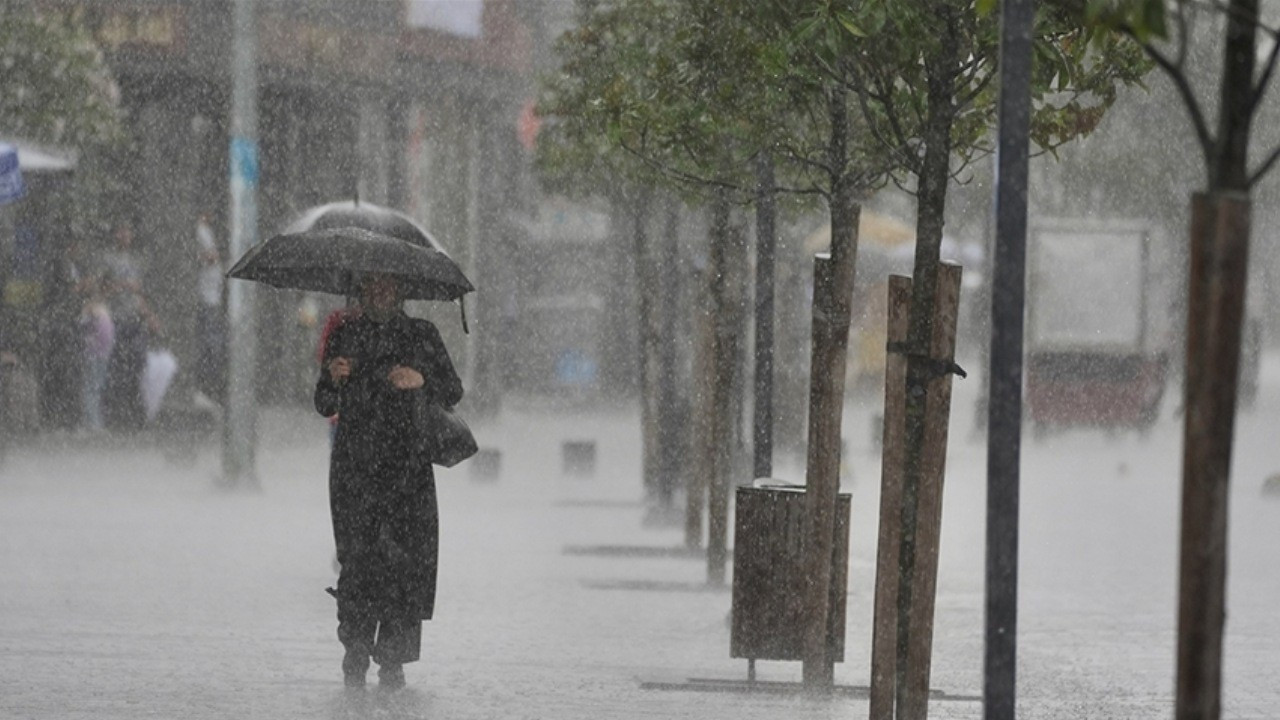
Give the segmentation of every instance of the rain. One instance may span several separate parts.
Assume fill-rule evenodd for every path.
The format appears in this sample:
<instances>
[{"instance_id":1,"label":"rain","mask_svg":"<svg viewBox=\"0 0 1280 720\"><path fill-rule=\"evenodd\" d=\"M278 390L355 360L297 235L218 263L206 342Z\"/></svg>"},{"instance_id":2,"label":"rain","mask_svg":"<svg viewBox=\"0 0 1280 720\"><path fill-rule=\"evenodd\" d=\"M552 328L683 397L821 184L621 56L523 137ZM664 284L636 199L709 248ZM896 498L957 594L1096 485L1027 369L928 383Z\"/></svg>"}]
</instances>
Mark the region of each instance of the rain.
<instances>
[{"instance_id":1,"label":"rain","mask_svg":"<svg viewBox=\"0 0 1280 720\"><path fill-rule=\"evenodd\" d=\"M750 0L0 0L0 578L0 718L865 718L872 720L1149 718L1270 720L1280 715L1280 314L1280 212L1275 80L1280 13L1247 0L1039 4L1030 0L758 3Z\"/></svg>"}]
</instances>

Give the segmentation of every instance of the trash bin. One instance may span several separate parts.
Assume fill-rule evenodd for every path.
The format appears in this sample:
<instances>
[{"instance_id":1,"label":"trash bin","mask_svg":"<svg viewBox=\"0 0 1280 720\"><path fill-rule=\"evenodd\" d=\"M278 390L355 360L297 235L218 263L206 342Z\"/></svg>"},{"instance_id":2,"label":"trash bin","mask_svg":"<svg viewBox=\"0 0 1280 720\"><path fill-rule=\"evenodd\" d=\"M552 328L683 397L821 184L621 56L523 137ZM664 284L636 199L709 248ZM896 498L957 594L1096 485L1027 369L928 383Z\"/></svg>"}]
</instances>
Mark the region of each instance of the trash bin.
<instances>
[{"instance_id":1,"label":"trash bin","mask_svg":"<svg viewBox=\"0 0 1280 720\"><path fill-rule=\"evenodd\" d=\"M803 661L805 625L804 591L807 581L805 566L806 539L804 535L806 494L803 487L778 486L774 487L739 487L736 494L736 507L730 653L732 658ZM848 568L850 495L840 493L837 498L829 604L828 640L833 661L843 662Z\"/></svg>"}]
</instances>

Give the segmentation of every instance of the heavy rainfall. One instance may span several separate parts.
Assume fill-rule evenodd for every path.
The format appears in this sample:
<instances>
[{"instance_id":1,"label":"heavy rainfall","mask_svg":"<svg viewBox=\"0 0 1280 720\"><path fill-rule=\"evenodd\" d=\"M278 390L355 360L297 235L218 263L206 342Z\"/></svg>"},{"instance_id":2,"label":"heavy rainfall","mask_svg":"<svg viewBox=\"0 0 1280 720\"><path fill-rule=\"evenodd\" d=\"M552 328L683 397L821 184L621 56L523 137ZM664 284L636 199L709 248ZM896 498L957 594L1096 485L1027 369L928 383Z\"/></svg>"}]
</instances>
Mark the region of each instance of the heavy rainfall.
<instances>
[{"instance_id":1,"label":"heavy rainfall","mask_svg":"<svg viewBox=\"0 0 1280 720\"><path fill-rule=\"evenodd\" d=\"M1280 230L1276 65L1280 14L1251 0L1039 4L1029 0L856 0L760 3L749 0L0 0L0 718L863 718L880 719L1280 718Z\"/></svg>"}]
</instances>

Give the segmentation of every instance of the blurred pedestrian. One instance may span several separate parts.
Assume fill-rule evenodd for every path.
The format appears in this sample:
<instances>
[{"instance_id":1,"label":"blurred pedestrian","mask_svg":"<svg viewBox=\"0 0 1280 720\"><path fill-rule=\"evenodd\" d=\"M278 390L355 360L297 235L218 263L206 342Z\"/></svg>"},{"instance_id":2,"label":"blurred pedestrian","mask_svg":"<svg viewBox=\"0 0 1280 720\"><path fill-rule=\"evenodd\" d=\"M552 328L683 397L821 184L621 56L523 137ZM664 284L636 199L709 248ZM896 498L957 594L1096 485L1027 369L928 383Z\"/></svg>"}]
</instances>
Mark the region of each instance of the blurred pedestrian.
<instances>
[{"instance_id":1,"label":"blurred pedestrian","mask_svg":"<svg viewBox=\"0 0 1280 720\"><path fill-rule=\"evenodd\" d=\"M10 344L10 333L7 329L9 324L3 316L4 310L0 307L0 462L4 462L10 442L15 430L15 426L12 409L12 374L19 364L19 358L12 350Z\"/></svg>"},{"instance_id":2,"label":"blurred pedestrian","mask_svg":"<svg viewBox=\"0 0 1280 720\"><path fill-rule=\"evenodd\" d=\"M108 368L115 342L115 326L105 299L101 277L91 278L81 320L83 343L84 371L82 387L83 427L90 432L100 432L105 429L102 410L103 396L107 381Z\"/></svg>"},{"instance_id":3,"label":"blurred pedestrian","mask_svg":"<svg viewBox=\"0 0 1280 720\"><path fill-rule=\"evenodd\" d=\"M108 275L108 306L115 326L115 340L109 362L103 404L104 418L107 428L112 430L133 431L141 429L146 421L146 411L142 393L142 376L146 366L147 352L152 334L159 330L158 322L135 283L114 275Z\"/></svg>"},{"instance_id":4,"label":"blurred pedestrian","mask_svg":"<svg viewBox=\"0 0 1280 720\"><path fill-rule=\"evenodd\" d=\"M225 351L225 316L223 308L224 272L222 257L211 226L208 212L200 214L196 228L196 247L198 268L196 322L195 332L197 347L195 370L198 391L207 398L221 403L224 399Z\"/></svg>"},{"instance_id":5,"label":"blurred pedestrian","mask_svg":"<svg viewBox=\"0 0 1280 720\"><path fill-rule=\"evenodd\" d=\"M371 659L379 664L379 684L390 689L404 686L403 664L420 659L421 623L433 616L436 585L438 522L434 476L415 421L415 403L432 402L453 406L462 398L463 388L436 328L429 322L404 315L402 292L393 276L371 275L360 280L360 314L347 316L331 330L314 396L316 411L327 417L340 413L330 460L330 503L337 554L341 567L336 590L330 589L338 604L338 636L345 649L342 666L347 687L362 687Z\"/></svg>"},{"instance_id":6,"label":"blurred pedestrian","mask_svg":"<svg viewBox=\"0 0 1280 720\"><path fill-rule=\"evenodd\" d=\"M117 286L139 293L143 292L143 267L134 247L134 231L131 224L122 221L116 224L113 233L114 248L104 255L104 263L107 271Z\"/></svg>"},{"instance_id":7,"label":"blurred pedestrian","mask_svg":"<svg viewBox=\"0 0 1280 720\"><path fill-rule=\"evenodd\" d=\"M83 357L79 322L89 276L80 243L73 239L66 243L48 265L44 281L44 300L40 323L41 335L40 362L37 369L41 423L46 429L69 430L78 426L82 415L79 389L82 385Z\"/></svg>"},{"instance_id":8,"label":"blurred pedestrian","mask_svg":"<svg viewBox=\"0 0 1280 720\"><path fill-rule=\"evenodd\" d=\"M147 419L141 385L151 335L159 331L159 325L145 298L143 283L144 269L135 251L133 227L127 222L119 222L114 229L114 248L103 257L106 268L106 298L115 328L115 341L109 363L103 404L104 420L107 428L112 430L135 431L143 427Z\"/></svg>"}]
</instances>

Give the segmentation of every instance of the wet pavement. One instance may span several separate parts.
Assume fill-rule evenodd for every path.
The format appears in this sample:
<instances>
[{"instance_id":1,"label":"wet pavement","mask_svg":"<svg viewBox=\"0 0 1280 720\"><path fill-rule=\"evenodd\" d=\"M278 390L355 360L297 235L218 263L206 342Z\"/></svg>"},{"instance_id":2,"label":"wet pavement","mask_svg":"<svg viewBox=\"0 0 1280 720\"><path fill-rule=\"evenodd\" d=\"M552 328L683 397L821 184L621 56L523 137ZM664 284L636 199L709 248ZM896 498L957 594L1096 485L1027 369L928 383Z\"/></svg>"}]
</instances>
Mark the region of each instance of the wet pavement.
<instances>
[{"instance_id":1,"label":"wet pavement","mask_svg":"<svg viewBox=\"0 0 1280 720\"><path fill-rule=\"evenodd\" d=\"M322 591L334 581L326 494L326 426L303 412L272 410L263 414L260 491L216 490L217 457L206 447L189 467L172 463L157 449L109 443L15 447L0 474L0 718L735 718L864 718L867 701L856 691L820 698L784 693L707 692L689 681L744 681L747 662L729 658L729 590L706 587L702 557L680 551L682 529L648 525L639 475L638 425L632 411L546 411L526 400L476 428L482 445L499 451L493 478L463 467L439 473L442 544L437 616L424 630L423 661L407 667L408 689L386 692L343 690L332 599ZM1020 718L1168 718L1172 710L1180 428L1171 408L1148 438L1081 430L1024 444L1020 642ZM1224 717L1274 720L1280 713L1280 499L1260 494L1263 479L1279 470L1280 366L1270 363L1259 404L1240 419L1234 475ZM977 381L958 385L944 512L933 687L958 697L981 691L984 443L970 441L971 402ZM865 686L868 676L878 464L870 424L880 402L871 398L850 407L847 422L853 515L845 662L835 668L840 686ZM597 443L596 472L564 472L560 443L578 439ZM981 704L965 699L933 702L934 718L979 718ZM760 662L759 678L770 683L795 683L799 664ZM778 476L799 482L800 472L783 461ZM651 549L631 554L593 551L605 547Z\"/></svg>"}]
</instances>

